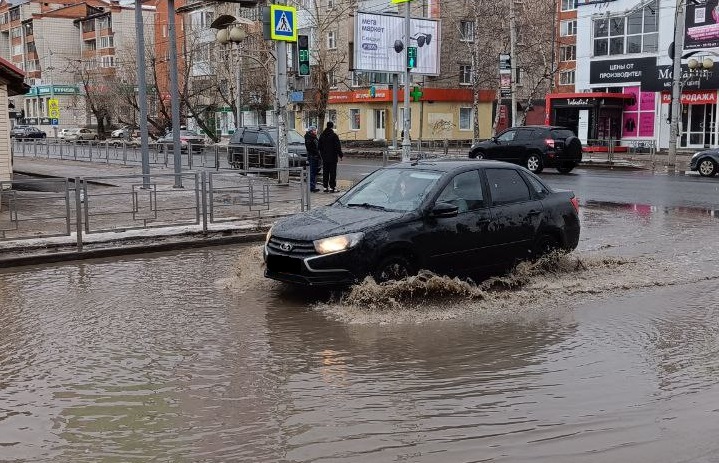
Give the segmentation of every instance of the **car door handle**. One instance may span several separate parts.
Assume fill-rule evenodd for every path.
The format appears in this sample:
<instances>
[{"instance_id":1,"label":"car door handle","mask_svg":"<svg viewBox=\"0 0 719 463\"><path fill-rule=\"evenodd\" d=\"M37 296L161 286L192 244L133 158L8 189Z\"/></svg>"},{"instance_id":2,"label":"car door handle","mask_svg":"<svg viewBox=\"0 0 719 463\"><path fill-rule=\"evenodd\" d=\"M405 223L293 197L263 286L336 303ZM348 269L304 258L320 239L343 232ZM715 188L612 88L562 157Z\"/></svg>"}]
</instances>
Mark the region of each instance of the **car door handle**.
<instances>
[{"instance_id":1,"label":"car door handle","mask_svg":"<svg viewBox=\"0 0 719 463\"><path fill-rule=\"evenodd\" d=\"M530 210L528 213L528 215L538 215L543 211L539 210Z\"/></svg>"}]
</instances>

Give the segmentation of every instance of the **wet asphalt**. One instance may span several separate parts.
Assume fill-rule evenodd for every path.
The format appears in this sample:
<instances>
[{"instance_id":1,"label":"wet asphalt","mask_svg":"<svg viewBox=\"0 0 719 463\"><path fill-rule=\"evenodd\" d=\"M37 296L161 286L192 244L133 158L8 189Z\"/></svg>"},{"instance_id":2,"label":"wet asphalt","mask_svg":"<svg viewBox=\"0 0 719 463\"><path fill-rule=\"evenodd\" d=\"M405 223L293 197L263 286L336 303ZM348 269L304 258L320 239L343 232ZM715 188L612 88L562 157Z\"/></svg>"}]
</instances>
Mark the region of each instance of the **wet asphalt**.
<instances>
[{"instance_id":1,"label":"wet asphalt","mask_svg":"<svg viewBox=\"0 0 719 463\"><path fill-rule=\"evenodd\" d=\"M360 285L354 294L341 296L295 290L263 279L259 247L225 247L14 269L0 272L0 461L54 462L68 461L437 462L505 461L510 462L710 462L719 460L719 222L719 179L580 169L569 175L541 174L552 187L574 189L581 200L582 234L578 250L543 267L521 267L512 276L521 283L511 289L466 292L458 282L440 278L430 284Z\"/></svg>"}]
</instances>

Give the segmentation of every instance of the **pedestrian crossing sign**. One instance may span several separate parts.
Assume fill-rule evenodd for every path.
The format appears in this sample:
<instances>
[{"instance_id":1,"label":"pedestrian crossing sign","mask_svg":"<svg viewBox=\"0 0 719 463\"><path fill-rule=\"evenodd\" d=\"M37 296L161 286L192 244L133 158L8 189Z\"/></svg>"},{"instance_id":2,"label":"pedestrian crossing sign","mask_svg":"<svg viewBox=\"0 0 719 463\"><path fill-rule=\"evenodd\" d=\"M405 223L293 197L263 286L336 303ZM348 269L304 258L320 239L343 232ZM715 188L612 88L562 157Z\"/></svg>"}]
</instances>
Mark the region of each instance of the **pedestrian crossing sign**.
<instances>
[{"instance_id":1,"label":"pedestrian crossing sign","mask_svg":"<svg viewBox=\"0 0 719 463\"><path fill-rule=\"evenodd\" d=\"M297 29L296 24L297 12L296 8L283 5L278 5L272 4L270 7L271 33L271 39L280 41L297 42Z\"/></svg>"}]
</instances>

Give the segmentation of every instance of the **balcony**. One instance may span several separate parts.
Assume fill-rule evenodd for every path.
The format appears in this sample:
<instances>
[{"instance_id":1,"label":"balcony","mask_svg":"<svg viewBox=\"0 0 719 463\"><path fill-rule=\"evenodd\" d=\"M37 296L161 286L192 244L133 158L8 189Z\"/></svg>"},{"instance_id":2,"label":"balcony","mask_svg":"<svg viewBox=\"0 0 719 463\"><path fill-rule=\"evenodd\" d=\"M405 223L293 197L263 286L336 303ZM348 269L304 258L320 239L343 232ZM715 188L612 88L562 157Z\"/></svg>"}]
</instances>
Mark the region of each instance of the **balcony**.
<instances>
[{"instance_id":1,"label":"balcony","mask_svg":"<svg viewBox=\"0 0 719 463\"><path fill-rule=\"evenodd\" d=\"M82 35L82 39L83 41L96 40L96 31L92 30L88 31L83 31Z\"/></svg>"}]
</instances>

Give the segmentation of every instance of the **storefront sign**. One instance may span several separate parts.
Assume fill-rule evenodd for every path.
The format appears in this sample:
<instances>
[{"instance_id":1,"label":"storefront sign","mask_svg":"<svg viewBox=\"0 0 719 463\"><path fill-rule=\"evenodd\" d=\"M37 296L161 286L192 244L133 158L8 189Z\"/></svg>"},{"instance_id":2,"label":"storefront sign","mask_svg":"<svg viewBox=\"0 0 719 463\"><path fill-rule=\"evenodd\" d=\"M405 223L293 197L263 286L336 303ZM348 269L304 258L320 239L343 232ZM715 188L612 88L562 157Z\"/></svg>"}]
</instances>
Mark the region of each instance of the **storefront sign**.
<instances>
[{"instance_id":1,"label":"storefront sign","mask_svg":"<svg viewBox=\"0 0 719 463\"><path fill-rule=\"evenodd\" d=\"M80 93L79 88L75 86L61 85L47 85L43 86L37 86L31 87L30 91L24 96L30 97L40 95L74 95Z\"/></svg>"},{"instance_id":2,"label":"storefront sign","mask_svg":"<svg viewBox=\"0 0 719 463\"><path fill-rule=\"evenodd\" d=\"M655 76L653 71L656 67L656 57L650 58L640 58L616 60L612 60L590 61L590 84L603 84L618 83L643 82L647 75Z\"/></svg>"},{"instance_id":3,"label":"storefront sign","mask_svg":"<svg viewBox=\"0 0 719 463\"><path fill-rule=\"evenodd\" d=\"M687 2L686 7L685 29L684 50L714 48L719 46L719 0L708 0L701 2Z\"/></svg>"},{"instance_id":4,"label":"storefront sign","mask_svg":"<svg viewBox=\"0 0 719 463\"><path fill-rule=\"evenodd\" d=\"M704 91L702 92L684 92L681 96L681 103L685 105L702 104L717 104L717 91ZM662 103L667 104L671 102L672 97L671 93L662 93Z\"/></svg>"},{"instance_id":5,"label":"storefront sign","mask_svg":"<svg viewBox=\"0 0 719 463\"><path fill-rule=\"evenodd\" d=\"M719 89L719 66L714 70L703 73L699 76L690 74L689 69L687 65L683 65L681 78L683 89L693 90L710 89ZM652 79L648 78L642 82L642 89L649 91L671 91L673 70L671 65L662 65L656 67L656 76Z\"/></svg>"}]
</instances>

